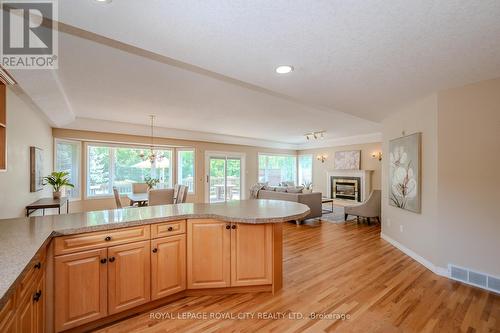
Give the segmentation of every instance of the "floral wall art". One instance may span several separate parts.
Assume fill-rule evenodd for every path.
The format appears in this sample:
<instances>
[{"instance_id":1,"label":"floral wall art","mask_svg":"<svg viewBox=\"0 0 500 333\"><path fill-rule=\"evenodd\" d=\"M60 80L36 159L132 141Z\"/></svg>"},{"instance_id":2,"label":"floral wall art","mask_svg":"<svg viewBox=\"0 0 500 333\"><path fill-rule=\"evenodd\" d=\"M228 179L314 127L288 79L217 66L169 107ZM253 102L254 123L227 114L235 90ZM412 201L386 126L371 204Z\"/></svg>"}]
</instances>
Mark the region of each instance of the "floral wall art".
<instances>
[{"instance_id":1,"label":"floral wall art","mask_svg":"<svg viewBox=\"0 0 500 333\"><path fill-rule=\"evenodd\" d=\"M360 168L361 150L356 150L354 151L343 151L335 152L334 161L334 168L338 170L359 170Z\"/></svg>"},{"instance_id":2,"label":"floral wall art","mask_svg":"<svg viewBox=\"0 0 500 333\"><path fill-rule=\"evenodd\" d=\"M390 156L389 189L389 204L396 207L418 213L421 212L421 157L421 132L391 140L389 144Z\"/></svg>"}]
</instances>

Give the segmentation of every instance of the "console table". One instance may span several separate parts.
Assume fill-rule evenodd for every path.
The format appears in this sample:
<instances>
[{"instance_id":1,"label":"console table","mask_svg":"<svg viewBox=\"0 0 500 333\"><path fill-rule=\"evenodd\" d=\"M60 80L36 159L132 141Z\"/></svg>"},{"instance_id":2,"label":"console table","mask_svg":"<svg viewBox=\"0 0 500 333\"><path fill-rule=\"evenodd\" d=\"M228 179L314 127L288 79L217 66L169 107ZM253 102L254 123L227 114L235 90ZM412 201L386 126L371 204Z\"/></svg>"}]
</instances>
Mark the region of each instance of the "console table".
<instances>
[{"instance_id":1,"label":"console table","mask_svg":"<svg viewBox=\"0 0 500 333\"><path fill-rule=\"evenodd\" d=\"M26 206L26 216L29 217L33 213L39 209L42 209L43 215L45 215L45 209L50 209L57 208L59 216L61 213L61 207L66 206L66 213L69 214L69 198L63 197L59 199L47 198L42 198Z\"/></svg>"}]
</instances>

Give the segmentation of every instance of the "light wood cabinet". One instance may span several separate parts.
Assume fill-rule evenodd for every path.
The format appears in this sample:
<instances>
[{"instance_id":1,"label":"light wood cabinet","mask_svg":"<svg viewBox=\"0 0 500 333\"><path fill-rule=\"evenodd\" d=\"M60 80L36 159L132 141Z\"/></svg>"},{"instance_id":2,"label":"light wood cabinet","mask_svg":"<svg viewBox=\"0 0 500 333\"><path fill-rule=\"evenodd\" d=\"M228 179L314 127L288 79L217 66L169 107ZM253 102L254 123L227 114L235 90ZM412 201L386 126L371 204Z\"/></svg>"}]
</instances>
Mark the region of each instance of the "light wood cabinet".
<instances>
[{"instance_id":1,"label":"light wood cabinet","mask_svg":"<svg viewBox=\"0 0 500 333\"><path fill-rule=\"evenodd\" d=\"M45 280L45 276L42 274L38 282L35 286L34 303L34 333L45 333L45 312L46 306Z\"/></svg>"},{"instance_id":2,"label":"light wood cabinet","mask_svg":"<svg viewBox=\"0 0 500 333\"><path fill-rule=\"evenodd\" d=\"M17 326L19 332L35 332L35 314L34 312L35 308L33 304L33 300L31 294L26 293L19 301L20 301L17 308L17 319L18 321Z\"/></svg>"},{"instance_id":3,"label":"light wood cabinet","mask_svg":"<svg viewBox=\"0 0 500 333\"><path fill-rule=\"evenodd\" d=\"M230 253L231 249L230 245L231 235L230 223L207 219L194 219L188 221L187 242L187 275L189 289L213 288L230 287Z\"/></svg>"},{"instance_id":4,"label":"light wood cabinet","mask_svg":"<svg viewBox=\"0 0 500 333\"><path fill-rule=\"evenodd\" d=\"M14 333L18 332L17 327L17 322L16 317L12 316L4 319L6 320L0 324L0 332L5 333Z\"/></svg>"},{"instance_id":5,"label":"light wood cabinet","mask_svg":"<svg viewBox=\"0 0 500 333\"><path fill-rule=\"evenodd\" d=\"M213 220L190 220L188 224L187 245L188 263L188 288L192 289L265 285L271 285L273 281L273 224L257 224L229 223Z\"/></svg>"},{"instance_id":6,"label":"light wood cabinet","mask_svg":"<svg viewBox=\"0 0 500 333\"><path fill-rule=\"evenodd\" d=\"M16 315L17 321L17 331L20 332L44 333L45 317L45 296L44 279L43 275L37 275L38 279L37 283L33 282L29 287L29 291L24 293L22 297L19 297L19 302ZM13 325L11 328L12 332L15 332Z\"/></svg>"},{"instance_id":7,"label":"light wood cabinet","mask_svg":"<svg viewBox=\"0 0 500 333\"><path fill-rule=\"evenodd\" d=\"M177 293L186 289L186 235L178 235L151 240L151 295L153 300Z\"/></svg>"},{"instance_id":8,"label":"light wood cabinet","mask_svg":"<svg viewBox=\"0 0 500 333\"><path fill-rule=\"evenodd\" d=\"M150 241L132 243L108 248L108 313L113 314L149 302L151 298L150 291Z\"/></svg>"},{"instance_id":9,"label":"light wood cabinet","mask_svg":"<svg viewBox=\"0 0 500 333\"><path fill-rule=\"evenodd\" d=\"M54 265L55 305L55 327L56 331L60 331L81 325L101 318L107 316L107 249L99 249L55 257Z\"/></svg>"},{"instance_id":10,"label":"light wood cabinet","mask_svg":"<svg viewBox=\"0 0 500 333\"><path fill-rule=\"evenodd\" d=\"M273 225L269 224L232 224L231 235L231 286L239 286L264 285L272 283L273 251Z\"/></svg>"},{"instance_id":11,"label":"light wood cabinet","mask_svg":"<svg viewBox=\"0 0 500 333\"><path fill-rule=\"evenodd\" d=\"M6 101L6 86L2 83L0 83L0 171L3 171L7 169L7 149L6 130L7 132L6 126L7 122Z\"/></svg>"},{"instance_id":12,"label":"light wood cabinet","mask_svg":"<svg viewBox=\"0 0 500 333\"><path fill-rule=\"evenodd\" d=\"M84 251L86 250L103 248L128 243L149 240L150 238L150 225L143 226L131 227L121 229L101 231L67 236L57 237L55 240L55 248L54 246L55 255L59 255Z\"/></svg>"},{"instance_id":13,"label":"light wood cabinet","mask_svg":"<svg viewBox=\"0 0 500 333\"><path fill-rule=\"evenodd\" d=\"M174 221L156 224L151 225L151 237L152 239L164 237L171 236L179 234L184 234L186 231L186 220L177 220L179 221Z\"/></svg>"},{"instance_id":14,"label":"light wood cabinet","mask_svg":"<svg viewBox=\"0 0 500 333\"><path fill-rule=\"evenodd\" d=\"M16 325L17 323L15 315L15 295L12 295L7 301L1 309L0 307L0 332L7 332L12 333L16 331Z\"/></svg>"}]
</instances>

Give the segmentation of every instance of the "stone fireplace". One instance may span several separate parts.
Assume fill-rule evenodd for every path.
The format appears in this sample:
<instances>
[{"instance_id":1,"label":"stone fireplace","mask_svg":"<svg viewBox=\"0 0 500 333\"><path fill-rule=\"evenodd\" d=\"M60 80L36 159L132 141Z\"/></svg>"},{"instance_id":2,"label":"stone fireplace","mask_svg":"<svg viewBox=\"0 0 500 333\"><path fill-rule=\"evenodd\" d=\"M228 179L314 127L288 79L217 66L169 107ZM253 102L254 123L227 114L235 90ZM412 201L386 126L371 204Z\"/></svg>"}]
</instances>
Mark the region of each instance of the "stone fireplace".
<instances>
[{"instance_id":1,"label":"stone fireplace","mask_svg":"<svg viewBox=\"0 0 500 333\"><path fill-rule=\"evenodd\" d=\"M367 199L372 189L371 185L373 170L333 170L328 172L327 173L327 188L329 191L330 198L335 199L349 200L355 202L362 202Z\"/></svg>"}]
</instances>

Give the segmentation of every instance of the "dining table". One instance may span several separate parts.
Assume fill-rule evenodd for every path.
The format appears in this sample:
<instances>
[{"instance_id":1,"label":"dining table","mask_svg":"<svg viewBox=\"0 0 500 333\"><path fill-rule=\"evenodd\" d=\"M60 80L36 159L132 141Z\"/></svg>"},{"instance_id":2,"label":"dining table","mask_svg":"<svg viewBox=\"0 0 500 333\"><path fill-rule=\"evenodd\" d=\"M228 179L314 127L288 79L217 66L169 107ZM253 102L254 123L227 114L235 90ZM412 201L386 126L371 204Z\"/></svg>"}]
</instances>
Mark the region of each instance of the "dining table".
<instances>
[{"instance_id":1,"label":"dining table","mask_svg":"<svg viewBox=\"0 0 500 333\"><path fill-rule=\"evenodd\" d=\"M148 204L148 193L131 193L127 195L127 196L130 201L130 206L134 206L137 203L139 207L147 206Z\"/></svg>"}]
</instances>

